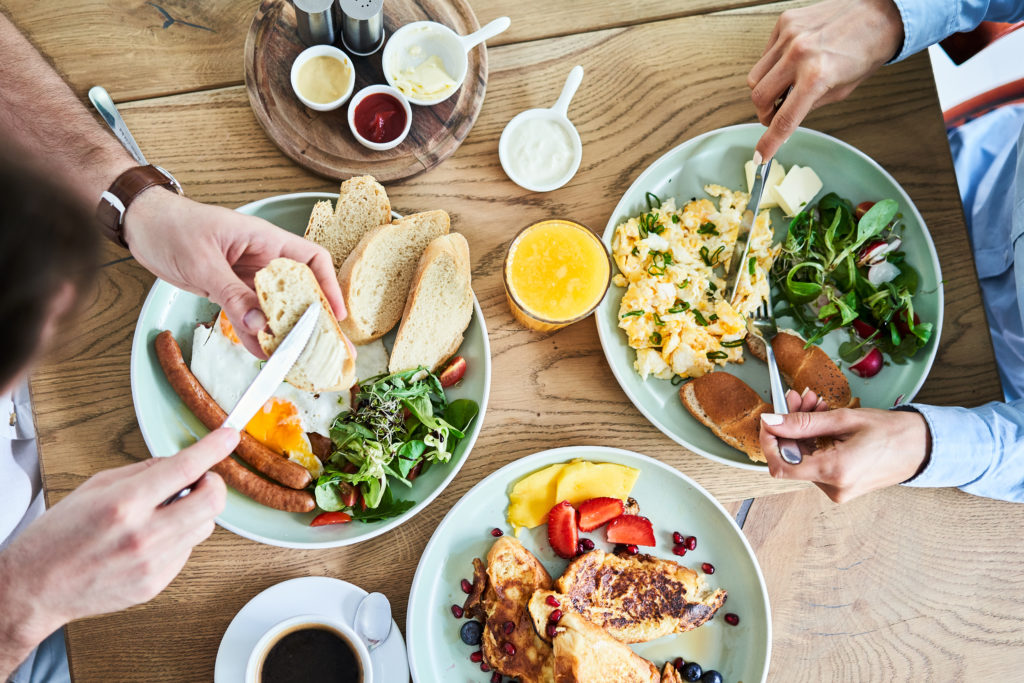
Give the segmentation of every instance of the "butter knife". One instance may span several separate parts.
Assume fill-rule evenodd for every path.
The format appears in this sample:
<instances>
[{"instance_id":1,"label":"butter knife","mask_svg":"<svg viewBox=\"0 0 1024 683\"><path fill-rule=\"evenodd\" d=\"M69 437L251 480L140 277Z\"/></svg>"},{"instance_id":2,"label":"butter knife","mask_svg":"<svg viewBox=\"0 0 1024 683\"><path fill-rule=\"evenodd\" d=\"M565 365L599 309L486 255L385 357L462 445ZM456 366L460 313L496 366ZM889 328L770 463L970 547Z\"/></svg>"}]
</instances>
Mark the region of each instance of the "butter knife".
<instances>
[{"instance_id":1,"label":"butter knife","mask_svg":"<svg viewBox=\"0 0 1024 683\"><path fill-rule=\"evenodd\" d=\"M772 163L772 158L756 166L754 182L750 194L747 207L742 216L732 256L726 276L726 280L732 282L725 294L725 299L734 304L739 282L746 268L747 256L749 252L749 241L752 228L760 207L766 183Z\"/></svg>"}]
</instances>

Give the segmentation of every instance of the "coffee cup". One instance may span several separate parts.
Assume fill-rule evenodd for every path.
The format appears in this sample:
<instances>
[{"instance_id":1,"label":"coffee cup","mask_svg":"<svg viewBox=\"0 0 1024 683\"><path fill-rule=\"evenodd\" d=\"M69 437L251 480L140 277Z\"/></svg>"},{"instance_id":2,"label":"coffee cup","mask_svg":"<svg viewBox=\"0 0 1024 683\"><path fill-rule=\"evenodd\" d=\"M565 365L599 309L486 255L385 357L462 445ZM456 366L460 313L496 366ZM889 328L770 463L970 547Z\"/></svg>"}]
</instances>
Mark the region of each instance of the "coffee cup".
<instances>
[{"instance_id":1,"label":"coffee cup","mask_svg":"<svg viewBox=\"0 0 1024 683\"><path fill-rule=\"evenodd\" d=\"M248 660L245 676L245 683L273 683L280 681L283 667L289 667L288 673L293 678L305 679L326 670L350 676L342 680L353 683L373 683L373 667L369 651L363 641L348 624L338 619L317 615L302 615L287 619L274 625L258 640ZM309 676L295 670L296 666L308 667Z\"/></svg>"}]
</instances>

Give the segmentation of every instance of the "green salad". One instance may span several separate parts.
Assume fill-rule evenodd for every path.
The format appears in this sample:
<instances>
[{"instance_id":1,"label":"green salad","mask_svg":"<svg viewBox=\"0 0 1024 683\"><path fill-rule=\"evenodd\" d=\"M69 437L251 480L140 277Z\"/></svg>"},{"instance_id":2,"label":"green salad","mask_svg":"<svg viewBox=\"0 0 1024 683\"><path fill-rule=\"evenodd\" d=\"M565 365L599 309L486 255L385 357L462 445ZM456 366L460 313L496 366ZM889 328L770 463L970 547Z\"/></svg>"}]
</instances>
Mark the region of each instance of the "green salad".
<instances>
[{"instance_id":1,"label":"green salad","mask_svg":"<svg viewBox=\"0 0 1024 683\"><path fill-rule=\"evenodd\" d=\"M342 412L335 419L330 430L333 451L314 489L317 505L325 511L345 511L356 521L375 522L402 514L415 504L394 491L395 486L411 487L413 479L432 464L448 462L479 410L477 402L467 399L448 401L439 378L421 367L388 375L380 375L360 382L353 401L354 409Z\"/></svg>"},{"instance_id":2,"label":"green salad","mask_svg":"<svg viewBox=\"0 0 1024 683\"><path fill-rule=\"evenodd\" d=\"M859 375L870 378L882 368L883 356L896 363L904 363L928 343L933 331L932 322L922 322L914 310L913 298L919 287L919 276L900 249L903 226L898 204L894 199L884 199L876 203L864 202L855 208L850 201L830 192L816 203L793 218L781 253L773 265L772 276L776 287L787 303L777 314L791 316L809 345L818 342L831 331L846 327L851 337L839 347L840 356Z\"/></svg>"}]
</instances>

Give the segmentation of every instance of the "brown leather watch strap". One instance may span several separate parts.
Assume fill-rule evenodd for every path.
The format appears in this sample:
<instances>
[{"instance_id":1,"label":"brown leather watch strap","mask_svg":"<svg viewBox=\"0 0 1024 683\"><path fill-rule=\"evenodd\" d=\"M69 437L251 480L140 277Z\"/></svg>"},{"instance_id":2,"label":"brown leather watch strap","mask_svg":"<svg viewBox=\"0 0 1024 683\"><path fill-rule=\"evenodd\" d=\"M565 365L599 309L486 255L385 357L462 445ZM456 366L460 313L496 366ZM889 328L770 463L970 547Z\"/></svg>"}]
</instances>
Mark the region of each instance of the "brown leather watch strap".
<instances>
[{"instance_id":1,"label":"brown leather watch strap","mask_svg":"<svg viewBox=\"0 0 1024 683\"><path fill-rule=\"evenodd\" d=\"M104 235L121 246L129 248L124 236L124 215L128 207L137 196L150 187L162 186L181 195L181 189L176 180L165 171L154 165L134 167L123 172L102 195L96 211L96 215Z\"/></svg>"}]
</instances>

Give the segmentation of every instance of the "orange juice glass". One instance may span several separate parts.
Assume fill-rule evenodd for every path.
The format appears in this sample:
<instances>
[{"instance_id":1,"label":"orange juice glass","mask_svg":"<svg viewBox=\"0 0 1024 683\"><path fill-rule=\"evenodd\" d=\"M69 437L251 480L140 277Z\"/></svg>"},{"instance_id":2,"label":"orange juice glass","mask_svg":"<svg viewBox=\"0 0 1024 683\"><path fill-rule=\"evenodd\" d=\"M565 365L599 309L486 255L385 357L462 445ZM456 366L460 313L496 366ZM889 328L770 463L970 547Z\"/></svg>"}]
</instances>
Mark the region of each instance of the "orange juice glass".
<instances>
[{"instance_id":1,"label":"orange juice glass","mask_svg":"<svg viewBox=\"0 0 1024 683\"><path fill-rule=\"evenodd\" d=\"M512 313L519 322L530 329L547 332L556 330L583 319L592 313L603 298L611 282L611 262L608 250L601 240L587 227L569 220L551 219L533 224L520 231L510 244L504 266L504 281L506 293Z\"/></svg>"}]
</instances>

